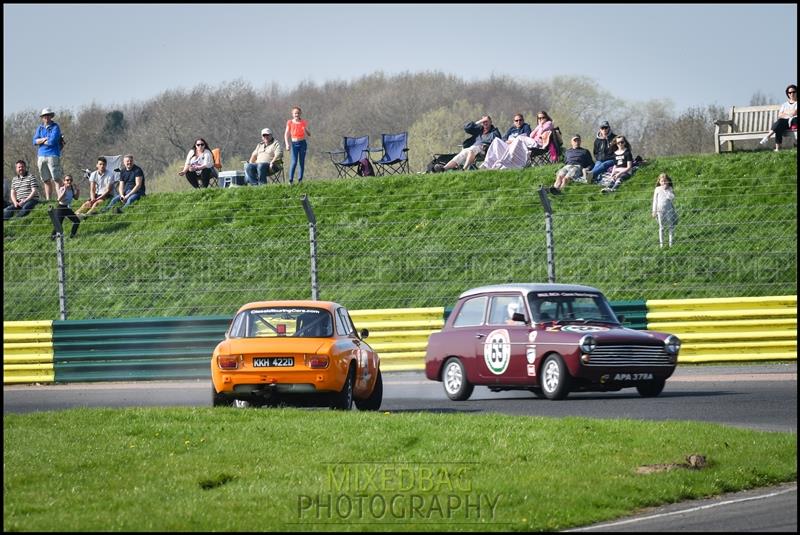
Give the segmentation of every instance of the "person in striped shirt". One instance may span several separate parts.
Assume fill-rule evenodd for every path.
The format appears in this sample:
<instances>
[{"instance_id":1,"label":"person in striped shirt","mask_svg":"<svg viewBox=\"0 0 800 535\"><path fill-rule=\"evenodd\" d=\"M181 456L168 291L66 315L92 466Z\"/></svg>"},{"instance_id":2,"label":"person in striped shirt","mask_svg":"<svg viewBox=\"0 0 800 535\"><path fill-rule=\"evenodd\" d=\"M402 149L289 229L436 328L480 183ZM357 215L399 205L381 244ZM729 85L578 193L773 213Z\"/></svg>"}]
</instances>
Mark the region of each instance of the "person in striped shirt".
<instances>
[{"instance_id":1,"label":"person in striped shirt","mask_svg":"<svg viewBox=\"0 0 800 535\"><path fill-rule=\"evenodd\" d=\"M23 159L16 162L16 175L11 179L10 205L3 210L3 219L8 220L16 214L20 217L25 217L38 204L39 200L38 184L36 178L28 173L27 164Z\"/></svg>"}]
</instances>

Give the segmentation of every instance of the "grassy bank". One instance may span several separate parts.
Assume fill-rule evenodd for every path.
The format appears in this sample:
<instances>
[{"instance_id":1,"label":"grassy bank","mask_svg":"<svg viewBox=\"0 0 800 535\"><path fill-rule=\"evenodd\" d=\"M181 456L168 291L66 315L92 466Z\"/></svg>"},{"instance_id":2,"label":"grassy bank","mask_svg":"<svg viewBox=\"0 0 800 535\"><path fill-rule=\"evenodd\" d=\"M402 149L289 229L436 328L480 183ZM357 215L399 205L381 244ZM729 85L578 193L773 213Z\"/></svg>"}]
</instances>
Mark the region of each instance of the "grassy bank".
<instances>
[{"instance_id":1,"label":"grassy bank","mask_svg":"<svg viewBox=\"0 0 800 535\"><path fill-rule=\"evenodd\" d=\"M81 409L4 416L4 531L170 531L417 530L558 530L618 517L641 508L796 479L796 434L760 432L704 423L532 418L493 414L349 413L296 409ZM707 465L697 470L681 466L690 454L704 455Z\"/></svg>"},{"instance_id":2,"label":"grassy bank","mask_svg":"<svg viewBox=\"0 0 800 535\"><path fill-rule=\"evenodd\" d=\"M475 285L512 281L543 281L547 279L544 217L537 192L540 185L551 185L557 165L517 170L382 177L312 182L301 186L275 185L257 188L214 189L149 195L123 214L102 214L83 223L78 238L66 242L67 294L71 318L232 314L244 302L272 298L308 298L310 294L309 228L299 197L307 193L317 216L320 298L339 301L353 309L451 305L460 292ZM792 294L796 292L797 190L797 150L661 158L646 165L614 195L602 195L597 185L570 185L563 196L551 197L555 233L557 281L599 286L612 299L671 298ZM56 319L59 313L55 245L47 239L51 226L43 208L37 208L29 217L4 224L4 315L6 319ZM674 248L659 250L650 205L657 175L664 170L674 177L680 219Z\"/></svg>"}]
</instances>

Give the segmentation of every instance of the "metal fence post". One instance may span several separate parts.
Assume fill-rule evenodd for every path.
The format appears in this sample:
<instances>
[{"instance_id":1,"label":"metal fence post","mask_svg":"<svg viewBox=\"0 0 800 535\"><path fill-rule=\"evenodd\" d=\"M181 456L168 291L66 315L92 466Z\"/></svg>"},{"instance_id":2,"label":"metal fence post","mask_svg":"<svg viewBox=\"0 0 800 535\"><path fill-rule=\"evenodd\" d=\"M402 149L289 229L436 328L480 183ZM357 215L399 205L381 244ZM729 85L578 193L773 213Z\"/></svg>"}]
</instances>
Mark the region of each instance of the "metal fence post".
<instances>
[{"instance_id":1,"label":"metal fence post","mask_svg":"<svg viewBox=\"0 0 800 535\"><path fill-rule=\"evenodd\" d=\"M311 300L319 300L319 293L317 263L317 248L316 219L313 210L306 194L303 194L301 199L309 224L310 255L311 277Z\"/></svg>"},{"instance_id":2,"label":"metal fence post","mask_svg":"<svg viewBox=\"0 0 800 535\"><path fill-rule=\"evenodd\" d=\"M544 186L540 186L538 193L545 212L546 247L547 253L547 263L548 283L556 283L554 251L554 243L552 219L552 209L547 195L547 191Z\"/></svg>"},{"instance_id":3,"label":"metal fence post","mask_svg":"<svg viewBox=\"0 0 800 535\"><path fill-rule=\"evenodd\" d=\"M48 207L48 213L54 226L55 236L57 261L58 277L59 311L61 320L67 320L66 279L63 230L61 225L56 216L56 212L52 207Z\"/></svg>"}]
</instances>

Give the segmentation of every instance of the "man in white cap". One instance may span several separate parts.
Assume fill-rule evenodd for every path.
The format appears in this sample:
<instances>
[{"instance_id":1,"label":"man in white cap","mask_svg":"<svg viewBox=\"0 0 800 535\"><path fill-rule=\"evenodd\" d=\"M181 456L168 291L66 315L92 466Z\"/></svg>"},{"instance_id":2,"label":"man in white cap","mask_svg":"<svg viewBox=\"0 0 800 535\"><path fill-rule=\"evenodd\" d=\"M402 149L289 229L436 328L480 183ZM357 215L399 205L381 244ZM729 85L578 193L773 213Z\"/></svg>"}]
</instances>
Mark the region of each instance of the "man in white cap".
<instances>
[{"instance_id":1,"label":"man in white cap","mask_svg":"<svg viewBox=\"0 0 800 535\"><path fill-rule=\"evenodd\" d=\"M266 184L268 176L278 173L282 167L282 160L283 150L280 143L274 138L271 129L265 128L261 131L262 139L250 156L249 162L246 166L245 171L246 177L248 184L253 185Z\"/></svg>"},{"instance_id":2,"label":"man in white cap","mask_svg":"<svg viewBox=\"0 0 800 535\"><path fill-rule=\"evenodd\" d=\"M62 135L59 125L53 121L54 113L51 109L46 107L39 113L43 123L38 126L33 137L33 145L38 148L38 168L44 187L45 200L50 201L52 191L54 198L53 181L61 185L62 170L61 165Z\"/></svg>"}]
</instances>

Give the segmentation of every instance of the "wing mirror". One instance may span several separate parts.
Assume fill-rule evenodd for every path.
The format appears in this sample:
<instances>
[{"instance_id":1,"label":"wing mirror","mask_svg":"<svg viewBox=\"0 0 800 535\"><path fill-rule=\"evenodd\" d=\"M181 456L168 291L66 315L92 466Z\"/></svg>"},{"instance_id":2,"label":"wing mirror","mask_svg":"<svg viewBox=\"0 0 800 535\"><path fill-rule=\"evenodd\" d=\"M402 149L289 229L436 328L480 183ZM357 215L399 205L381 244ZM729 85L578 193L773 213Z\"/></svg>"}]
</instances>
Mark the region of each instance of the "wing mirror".
<instances>
[{"instance_id":1,"label":"wing mirror","mask_svg":"<svg viewBox=\"0 0 800 535\"><path fill-rule=\"evenodd\" d=\"M524 314L519 312L515 312L512 316L512 321L519 322L527 323L526 318Z\"/></svg>"},{"instance_id":2,"label":"wing mirror","mask_svg":"<svg viewBox=\"0 0 800 535\"><path fill-rule=\"evenodd\" d=\"M369 336L369 332L368 329L364 328L359 333L361 339L365 339Z\"/></svg>"}]
</instances>

